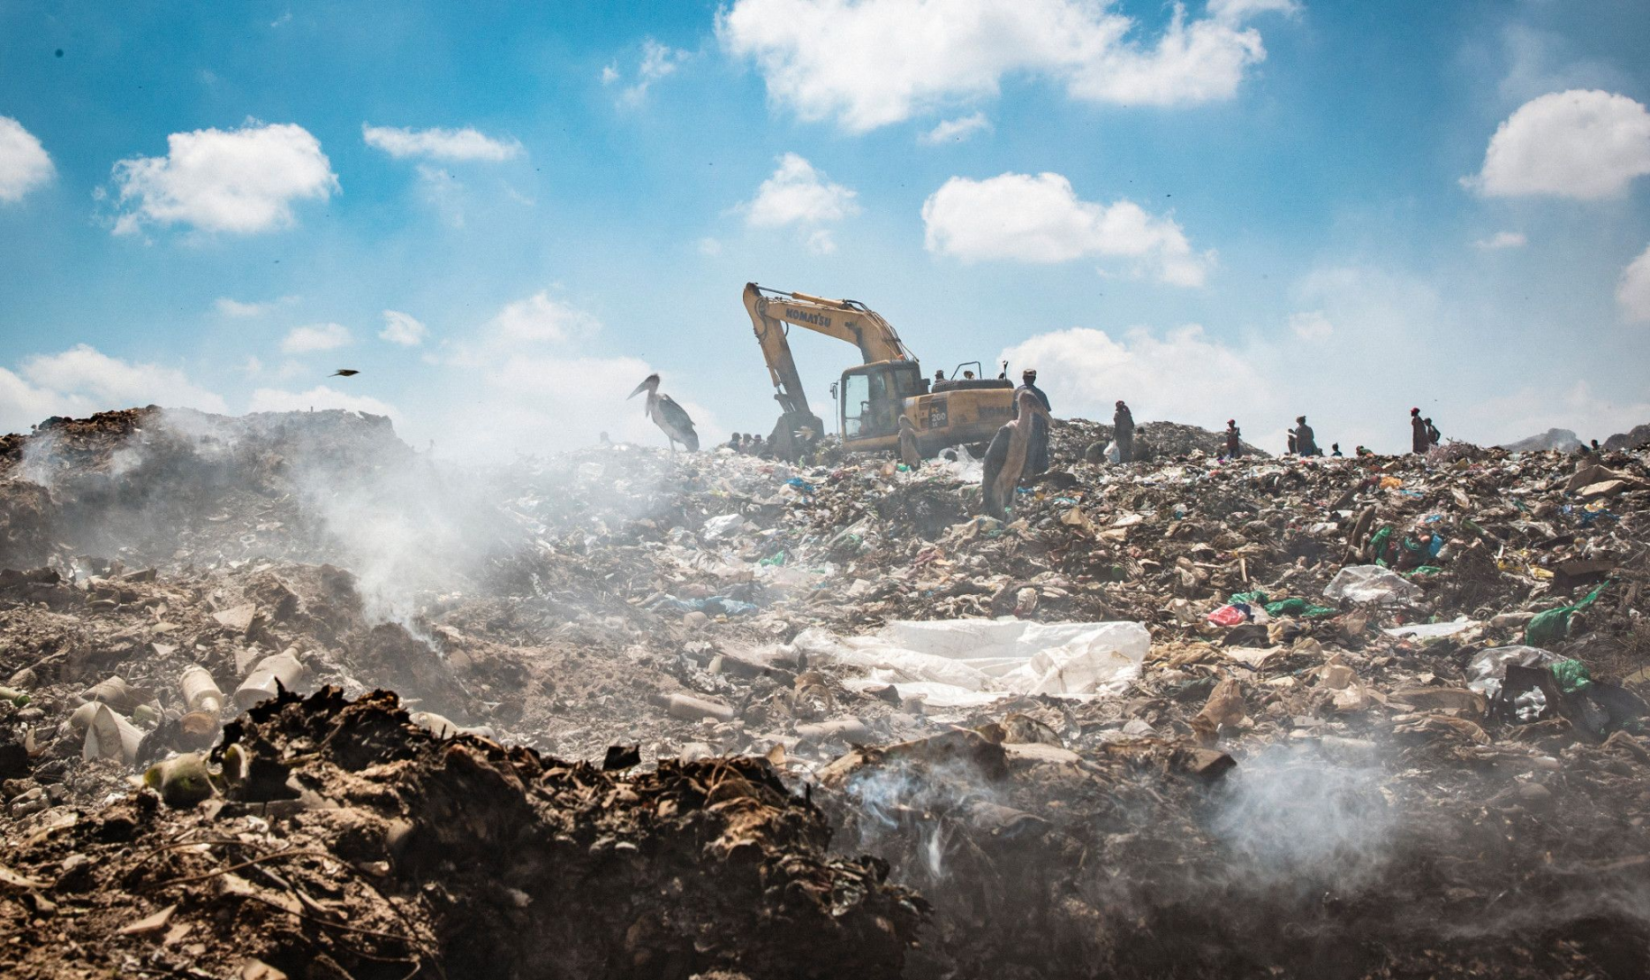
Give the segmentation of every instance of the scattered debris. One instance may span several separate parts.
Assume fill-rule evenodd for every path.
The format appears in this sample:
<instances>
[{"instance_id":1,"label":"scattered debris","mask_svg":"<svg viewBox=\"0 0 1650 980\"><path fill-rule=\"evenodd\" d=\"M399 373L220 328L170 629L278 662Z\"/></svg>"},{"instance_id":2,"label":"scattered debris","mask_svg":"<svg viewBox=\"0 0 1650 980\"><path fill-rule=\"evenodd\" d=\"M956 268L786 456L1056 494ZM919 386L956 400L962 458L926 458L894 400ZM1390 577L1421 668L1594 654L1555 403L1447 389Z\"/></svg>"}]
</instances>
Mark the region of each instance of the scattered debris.
<instances>
[{"instance_id":1,"label":"scattered debris","mask_svg":"<svg viewBox=\"0 0 1650 980\"><path fill-rule=\"evenodd\" d=\"M151 408L48 423L0 448L0 838L0 970L17 977L192 971L214 977L470 975L713 976L1637 976L1650 944L1642 887L1645 809L1650 477L1643 451L1574 456L1447 445L1423 457L1218 460L1222 434L1149 423L1153 462L1113 465L1084 458L1108 427L1056 421L1052 469L1015 495L1005 522L979 517L979 471L964 452L908 468L826 447L802 466L728 452L676 453L614 444L456 479L396 440L386 420L336 411L221 418Z\"/></svg>"}]
</instances>

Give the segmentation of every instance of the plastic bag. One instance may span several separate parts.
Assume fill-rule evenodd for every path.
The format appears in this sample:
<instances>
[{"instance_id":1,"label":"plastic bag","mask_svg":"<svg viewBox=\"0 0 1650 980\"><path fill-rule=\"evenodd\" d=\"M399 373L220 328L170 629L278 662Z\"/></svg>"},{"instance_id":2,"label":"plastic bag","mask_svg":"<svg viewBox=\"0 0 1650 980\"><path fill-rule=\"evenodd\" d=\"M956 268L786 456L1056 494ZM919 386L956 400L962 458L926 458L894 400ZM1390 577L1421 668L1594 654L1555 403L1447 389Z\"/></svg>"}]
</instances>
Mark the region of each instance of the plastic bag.
<instances>
[{"instance_id":1,"label":"plastic bag","mask_svg":"<svg viewBox=\"0 0 1650 980\"><path fill-rule=\"evenodd\" d=\"M1300 596L1265 604L1264 609L1269 616L1293 615L1309 618L1316 618L1335 615L1339 610L1329 607L1315 605Z\"/></svg>"},{"instance_id":2,"label":"plastic bag","mask_svg":"<svg viewBox=\"0 0 1650 980\"><path fill-rule=\"evenodd\" d=\"M1545 611L1535 616L1526 627L1525 640L1526 645L1537 646L1555 642L1564 638L1568 635L1570 617L1575 612L1583 610L1594 602L1611 582L1606 581L1593 590L1586 598L1574 604Z\"/></svg>"},{"instance_id":3,"label":"plastic bag","mask_svg":"<svg viewBox=\"0 0 1650 980\"><path fill-rule=\"evenodd\" d=\"M1546 650L1530 646L1515 645L1504 647L1486 648L1474 656L1469 663L1466 671L1469 689L1484 694L1493 701L1498 695L1509 664L1529 668L1544 667L1565 659Z\"/></svg>"},{"instance_id":4,"label":"plastic bag","mask_svg":"<svg viewBox=\"0 0 1650 980\"><path fill-rule=\"evenodd\" d=\"M1422 590L1411 582L1385 568L1372 565L1343 567L1324 589L1324 596L1337 601L1391 604L1412 602L1422 597Z\"/></svg>"},{"instance_id":5,"label":"plastic bag","mask_svg":"<svg viewBox=\"0 0 1650 980\"><path fill-rule=\"evenodd\" d=\"M1042 623L1008 620L893 621L873 635L840 637L818 628L805 631L792 642L795 650L867 668L868 676L847 683L892 683L903 697L921 694L934 707L981 705L1015 694L1050 694L1068 697L1089 697L1115 693L1136 677L1151 645L1149 630L1134 622Z\"/></svg>"},{"instance_id":6,"label":"plastic bag","mask_svg":"<svg viewBox=\"0 0 1650 980\"><path fill-rule=\"evenodd\" d=\"M744 518L737 514L729 514L712 518L706 521L702 529L702 533L705 539L713 541L732 536L746 523Z\"/></svg>"}]
</instances>

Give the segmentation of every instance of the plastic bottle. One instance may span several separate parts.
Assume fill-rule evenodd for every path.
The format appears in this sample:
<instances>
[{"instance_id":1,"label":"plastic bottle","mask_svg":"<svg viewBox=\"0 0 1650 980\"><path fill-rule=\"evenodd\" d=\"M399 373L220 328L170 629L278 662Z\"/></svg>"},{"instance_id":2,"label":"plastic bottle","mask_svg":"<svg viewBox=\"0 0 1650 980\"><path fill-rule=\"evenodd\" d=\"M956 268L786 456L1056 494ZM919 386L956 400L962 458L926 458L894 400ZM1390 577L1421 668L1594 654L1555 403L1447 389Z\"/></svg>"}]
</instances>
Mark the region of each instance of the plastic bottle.
<instances>
[{"instance_id":1,"label":"plastic bottle","mask_svg":"<svg viewBox=\"0 0 1650 980\"><path fill-rule=\"evenodd\" d=\"M191 665L182 674L179 681L187 707L192 712L203 712L215 715L221 714L225 697L208 670L199 665Z\"/></svg>"},{"instance_id":2,"label":"plastic bottle","mask_svg":"<svg viewBox=\"0 0 1650 980\"><path fill-rule=\"evenodd\" d=\"M306 678L307 669L290 650L264 658L258 663L234 694L234 701L243 711L260 702L277 696L277 685L291 692Z\"/></svg>"}]
</instances>

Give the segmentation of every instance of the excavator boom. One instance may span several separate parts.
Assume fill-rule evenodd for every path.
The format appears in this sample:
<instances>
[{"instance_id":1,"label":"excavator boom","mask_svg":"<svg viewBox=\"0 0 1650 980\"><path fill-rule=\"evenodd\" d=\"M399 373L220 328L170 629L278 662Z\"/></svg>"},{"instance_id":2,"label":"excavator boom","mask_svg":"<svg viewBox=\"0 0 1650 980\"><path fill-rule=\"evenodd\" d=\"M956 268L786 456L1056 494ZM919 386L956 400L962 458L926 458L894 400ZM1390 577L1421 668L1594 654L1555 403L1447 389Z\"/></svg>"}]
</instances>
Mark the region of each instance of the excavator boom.
<instances>
[{"instance_id":1,"label":"excavator boom","mask_svg":"<svg viewBox=\"0 0 1650 980\"><path fill-rule=\"evenodd\" d=\"M743 299L767 362L782 410L788 415L817 419L810 410L788 340L787 323L855 344L866 363L891 360L915 360L890 324L879 315L855 301L827 299L804 293L765 289L754 283L746 283Z\"/></svg>"}]
</instances>

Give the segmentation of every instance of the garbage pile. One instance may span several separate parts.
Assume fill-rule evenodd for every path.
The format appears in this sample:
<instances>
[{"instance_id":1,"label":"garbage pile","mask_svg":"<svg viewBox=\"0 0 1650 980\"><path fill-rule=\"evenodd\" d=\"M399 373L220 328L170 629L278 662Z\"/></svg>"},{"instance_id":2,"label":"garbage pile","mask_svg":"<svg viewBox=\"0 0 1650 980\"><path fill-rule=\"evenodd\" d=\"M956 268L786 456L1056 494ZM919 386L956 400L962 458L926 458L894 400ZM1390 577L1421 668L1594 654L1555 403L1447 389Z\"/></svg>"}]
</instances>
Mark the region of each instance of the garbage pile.
<instances>
[{"instance_id":1,"label":"garbage pile","mask_svg":"<svg viewBox=\"0 0 1650 980\"><path fill-rule=\"evenodd\" d=\"M979 466L963 446L912 469L887 458L829 453L805 465L613 444L461 475L398 442L386 422L341 412L229 418L140 410L52 423L0 447L0 908L0 967L19 977L145 970L271 977L328 961L331 975L831 976L1639 976L1650 944L1647 714L1650 460L1644 452L1519 453L1449 444L1424 457L1217 459L1220 435L1198 430L1144 464L1089 461L1098 426L1057 422L1053 469L1020 489L1006 523L979 516Z\"/></svg>"},{"instance_id":2,"label":"garbage pile","mask_svg":"<svg viewBox=\"0 0 1650 980\"><path fill-rule=\"evenodd\" d=\"M461 732L443 739L413 723L392 694L379 692L350 702L329 686L305 700L289 693L261 702L229 726L211 752L176 757L151 772L152 793L121 800L83 818L73 810L39 826L7 853L4 885L35 924L8 937L7 976L55 977L110 972L245 976L404 976L416 971L457 976L588 976L608 974L685 977L722 969L756 975L896 977L925 912L921 898L887 882L881 862L828 857L828 828L818 808L789 792L764 759L669 761L648 772L626 774L630 759L571 763Z\"/></svg>"}]
</instances>

